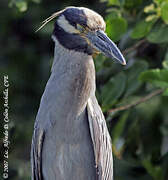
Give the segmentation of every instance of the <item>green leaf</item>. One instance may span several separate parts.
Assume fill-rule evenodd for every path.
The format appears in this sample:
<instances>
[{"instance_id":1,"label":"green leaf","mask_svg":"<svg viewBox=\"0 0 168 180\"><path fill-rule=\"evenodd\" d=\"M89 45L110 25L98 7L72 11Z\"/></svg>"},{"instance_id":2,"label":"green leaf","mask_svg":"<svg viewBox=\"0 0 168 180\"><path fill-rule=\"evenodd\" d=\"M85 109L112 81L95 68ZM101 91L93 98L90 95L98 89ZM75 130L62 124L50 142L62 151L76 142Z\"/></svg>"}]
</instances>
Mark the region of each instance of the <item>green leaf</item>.
<instances>
[{"instance_id":1,"label":"green leaf","mask_svg":"<svg viewBox=\"0 0 168 180\"><path fill-rule=\"evenodd\" d=\"M165 60L165 62L164 60L162 64L164 69L168 69L168 60Z\"/></svg>"},{"instance_id":2,"label":"green leaf","mask_svg":"<svg viewBox=\"0 0 168 180\"><path fill-rule=\"evenodd\" d=\"M147 22L143 20L139 22L138 22L133 30L131 34L131 36L133 39L137 39L142 38L147 35L150 31L152 27L153 23L153 21L151 21Z\"/></svg>"},{"instance_id":3,"label":"green leaf","mask_svg":"<svg viewBox=\"0 0 168 180\"><path fill-rule=\"evenodd\" d=\"M127 21L123 18L122 17L110 18L110 15L109 17L108 15L107 20L106 22L107 26L106 30L109 37L114 41L118 41L125 32L126 32L127 28Z\"/></svg>"},{"instance_id":4,"label":"green leaf","mask_svg":"<svg viewBox=\"0 0 168 180\"><path fill-rule=\"evenodd\" d=\"M127 118L128 118L129 112L130 111L126 111L120 118L114 128L112 132L112 138L113 136L112 140L113 138L113 142L116 146L117 141L121 136L124 130Z\"/></svg>"},{"instance_id":5,"label":"green leaf","mask_svg":"<svg viewBox=\"0 0 168 180\"><path fill-rule=\"evenodd\" d=\"M144 12L147 13L155 12L155 7L154 3L153 3L149 5L144 8Z\"/></svg>"},{"instance_id":6,"label":"green leaf","mask_svg":"<svg viewBox=\"0 0 168 180\"><path fill-rule=\"evenodd\" d=\"M145 168L150 175L155 179L153 180L163 180L164 178L163 177L162 168L158 166L154 166L151 162L151 159L150 161L151 158L144 158L146 159L142 160L142 163Z\"/></svg>"},{"instance_id":7,"label":"green leaf","mask_svg":"<svg viewBox=\"0 0 168 180\"><path fill-rule=\"evenodd\" d=\"M154 0L155 3L159 5L165 1L168 1L166 0Z\"/></svg>"},{"instance_id":8,"label":"green leaf","mask_svg":"<svg viewBox=\"0 0 168 180\"><path fill-rule=\"evenodd\" d=\"M119 0L108 0L109 5L120 5L120 4Z\"/></svg>"},{"instance_id":9,"label":"green leaf","mask_svg":"<svg viewBox=\"0 0 168 180\"><path fill-rule=\"evenodd\" d=\"M168 49L164 58L164 61L162 63L163 68L168 70Z\"/></svg>"},{"instance_id":10,"label":"green leaf","mask_svg":"<svg viewBox=\"0 0 168 180\"><path fill-rule=\"evenodd\" d=\"M153 69L155 70L149 70L145 72L141 73L140 78L140 80L147 82L151 82L150 83L157 87L164 88L168 88L168 70L166 69L161 69L163 70L157 69Z\"/></svg>"},{"instance_id":11,"label":"green leaf","mask_svg":"<svg viewBox=\"0 0 168 180\"><path fill-rule=\"evenodd\" d=\"M167 25L168 23L168 2L163 2L161 5L161 16L163 20Z\"/></svg>"},{"instance_id":12,"label":"green leaf","mask_svg":"<svg viewBox=\"0 0 168 180\"><path fill-rule=\"evenodd\" d=\"M144 71L148 68L148 65L146 61L138 61L136 62L135 62L133 66L129 69L126 71L128 71L127 76L127 81L126 88L125 97L127 97L132 94L140 87L141 83L141 82L137 80L140 73Z\"/></svg>"},{"instance_id":13,"label":"green leaf","mask_svg":"<svg viewBox=\"0 0 168 180\"><path fill-rule=\"evenodd\" d=\"M25 1L17 1L15 2L16 6L20 12L25 12L27 9L27 2Z\"/></svg>"},{"instance_id":14,"label":"green leaf","mask_svg":"<svg viewBox=\"0 0 168 180\"><path fill-rule=\"evenodd\" d=\"M168 25L162 24L158 23L160 24L157 24L157 25L153 27L151 31L147 37L147 40L153 43L168 43Z\"/></svg>"},{"instance_id":15,"label":"green leaf","mask_svg":"<svg viewBox=\"0 0 168 180\"><path fill-rule=\"evenodd\" d=\"M117 99L121 96L124 91L126 82L126 77L124 73L122 72L118 74L115 77L111 78L107 84L102 88L101 95L102 103L103 101L102 106L104 111L108 110L112 105L116 103Z\"/></svg>"},{"instance_id":16,"label":"green leaf","mask_svg":"<svg viewBox=\"0 0 168 180\"><path fill-rule=\"evenodd\" d=\"M149 22L154 21L158 19L158 15L154 14L147 16L145 19L146 22Z\"/></svg>"},{"instance_id":17,"label":"green leaf","mask_svg":"<svg viewBox=\"0 0 168 180\"><path fill-rule=\"evenodd\" d=\"M120 4L119 0L100 0L100 2L108 2L108 5L120 5Z\"/></svg>"},{"instance_id":18,"label":"green leaf","mask_svg":"<svg viewBox=\"0 0 168 180\"><path fill-rule=\"evenodd\" d=\"M163 92L163 96L168 96L168 88Z\"/></svg>"}]
</instances>

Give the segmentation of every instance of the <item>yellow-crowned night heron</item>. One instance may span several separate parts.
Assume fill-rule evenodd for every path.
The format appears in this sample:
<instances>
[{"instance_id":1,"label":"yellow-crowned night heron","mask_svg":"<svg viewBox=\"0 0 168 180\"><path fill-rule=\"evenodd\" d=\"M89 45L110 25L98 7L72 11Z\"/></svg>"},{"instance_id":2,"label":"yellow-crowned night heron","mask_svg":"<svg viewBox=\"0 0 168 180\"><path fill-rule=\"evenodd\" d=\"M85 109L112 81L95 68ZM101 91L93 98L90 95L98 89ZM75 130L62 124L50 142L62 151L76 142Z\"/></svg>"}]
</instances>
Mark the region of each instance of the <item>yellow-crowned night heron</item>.
<instances>
[{"instance_id":1,"label":"yellow-crowned night heron","mask_svg":"<svg viewBox=\"0 0 168 180\"><path fill-rule=\"evenodd\" d=\"M43 22L43 26L51 20L56 18L52 38L55 43L55 49L54 58L51 75L48 81L42 97L34 128L34 133L32 143L31 161L32 165L32 180L113 180L113 163L111 141L103 114L95 96L95 69L92 57L96 53L101 52L108 57L115 59L122 64L126 64L125 60L116 45L109 39L105 33L105 23L102 17L95 12L89 9L81 7L69 7L54 14Z\"/></svg>"}]
</instances>

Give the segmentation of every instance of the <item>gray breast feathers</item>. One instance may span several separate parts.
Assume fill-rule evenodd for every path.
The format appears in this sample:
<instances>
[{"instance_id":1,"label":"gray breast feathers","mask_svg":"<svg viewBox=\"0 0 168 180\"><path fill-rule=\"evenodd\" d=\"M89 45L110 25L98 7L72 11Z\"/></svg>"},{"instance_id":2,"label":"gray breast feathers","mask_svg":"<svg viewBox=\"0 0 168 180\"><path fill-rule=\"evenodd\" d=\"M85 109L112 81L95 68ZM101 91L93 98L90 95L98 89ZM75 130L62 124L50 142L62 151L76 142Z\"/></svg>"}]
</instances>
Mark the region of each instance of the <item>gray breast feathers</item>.
<instances>
[{"instance_id":1,"label":"gray breast feathers","mask_svg":"<svg viewBox=\"0 0 168 180\"><path fill-rule=\"evenodd\" d=\"M102 112L95 96L94 96L90 98L89 98L87 106L90 131L94 149L95 159L97 175L97 180L112 180L113 178L113 166L112 147L111 140L106 124L104 116Z\"/></svg>"},{"instance_id":2,"label":"gray breast feathers","mask_svg":"<svg viewBox=\"0 0 168 180\"><path fill-rule=\"evenodd\" d=\"M104 116L102 112L95 96L93 96L89 98L87 105L87 110L89 125L91 137L93 145L93 147L95 158L96 176L96 180L112 180L113 178L113 165L112 148L110 135L109 135ZM31 161L32 159L32 180L43 180L42 169L42 154L43 144L45 136L45 134L44 130L37 128L35 128L34 133L32 144Z\"/></svg>"}]
</instances>

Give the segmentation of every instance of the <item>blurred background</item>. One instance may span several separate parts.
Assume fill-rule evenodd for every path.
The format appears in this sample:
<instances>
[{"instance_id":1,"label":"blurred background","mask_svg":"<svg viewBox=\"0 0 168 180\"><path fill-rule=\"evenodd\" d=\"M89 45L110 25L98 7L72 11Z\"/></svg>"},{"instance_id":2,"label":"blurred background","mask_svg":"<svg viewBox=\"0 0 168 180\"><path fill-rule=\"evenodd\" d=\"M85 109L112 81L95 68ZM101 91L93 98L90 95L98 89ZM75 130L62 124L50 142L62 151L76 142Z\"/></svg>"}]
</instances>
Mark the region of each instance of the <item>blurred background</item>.
<instances>
[{"instance_id":1,"label":"blurred background","mask_svg":"<svg viewBox=\"0 0 168 180\"><path fill-rule=\"evenodd\" d=\"M1 84L0 88L1 96L1 106L0 143L1 154L0 159L1 163L0 168L1 175L0 179L2 179L4 155L3 149L4 129L3 115L4 107L3 91L4 91L3 79L4 75L8 75L10 84L9 89L9 139L10 143L9 154L9 180L27 180L31 178L30 165L30 152L34 121L40 103L40 99L50 74L50 70L52 62L54 50L54 44L51 38L54 22L50 23L36 34L35 31L40 25L42 21L56 11L60 10L68 6L84 6L92 9L101 14L104 18L107 24L106 32L110 37L119 47L123 53L127 61L127 66L122 66L113 62L112 60L100 55L95 58L96 73L97 79L97 97L105 115L110 133L113 140L114 170L114 180L168 180L168 1L165 0L68 0L1 0L0 5L1 13L0 18L1 22L0 35L0 64Z\"/></svg>"}]
</instances>

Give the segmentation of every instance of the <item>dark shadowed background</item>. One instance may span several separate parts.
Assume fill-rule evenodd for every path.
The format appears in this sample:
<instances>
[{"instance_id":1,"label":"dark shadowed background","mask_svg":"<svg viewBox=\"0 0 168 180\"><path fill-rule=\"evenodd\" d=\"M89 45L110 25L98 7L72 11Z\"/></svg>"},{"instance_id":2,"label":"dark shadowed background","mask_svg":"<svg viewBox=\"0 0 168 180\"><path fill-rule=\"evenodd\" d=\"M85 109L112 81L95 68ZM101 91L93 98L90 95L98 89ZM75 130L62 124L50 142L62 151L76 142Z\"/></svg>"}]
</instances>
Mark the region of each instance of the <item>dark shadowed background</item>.
<instances>
[{"instance_id":1,"label":"dark shadowed background","mask_svg":"<svg viewBox=\"0 0 168 180\"><path fill-rule=\"evenodd\" d=\"M56 11L60 10L68 6L83 6L91 8L103 16L107 24L107 33L110 37L119 47L123 53L127 61L127 66L122 66L113 62L112 60L100 55L95 58L95 62L97 74L97 97L105 115L107 120L109 131L113 140L114 170L114 180L168 180L168 0L82 0L78 1L74 0L1 0L0 5L0 69L1 81L0 85L1 99L0 150L1 148L0 163L0 179L3 179L4 163L5 159L9 164L9 171L8 175L10 180L27 180L31 178L30 167L30 156L31 140L33 129L33 125L43 91L50 74L50 70L52 62L54 49L54 44L51 39L51 35L53 28L53 21L37 33L34 32L40 25L42 21ZM9 158L4 158L4 141L5 137L4 120L4 93L5 88L3 80L5 75L8 75L9 81L9 130Z\"/></svg>"}]
</instances>

